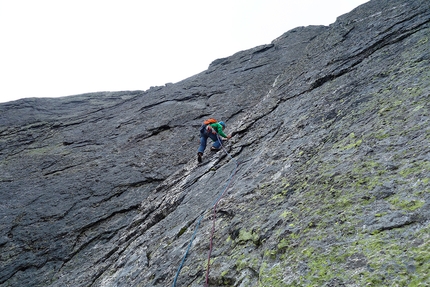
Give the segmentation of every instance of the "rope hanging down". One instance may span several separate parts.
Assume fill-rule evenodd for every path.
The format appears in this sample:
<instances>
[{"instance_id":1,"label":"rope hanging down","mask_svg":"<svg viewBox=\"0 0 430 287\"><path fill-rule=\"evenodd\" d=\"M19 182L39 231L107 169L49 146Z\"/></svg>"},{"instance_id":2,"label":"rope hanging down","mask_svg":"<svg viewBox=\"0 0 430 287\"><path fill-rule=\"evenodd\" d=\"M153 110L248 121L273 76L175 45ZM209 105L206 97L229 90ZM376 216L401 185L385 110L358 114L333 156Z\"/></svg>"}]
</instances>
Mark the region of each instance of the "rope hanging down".
<instances>
[{"instance_id":1,"label":"rope hanging down","mask_svg":"<svg viewBox=\"0 0 430 287\"><path fill-rule=\"evenodd\" d=\"M190 241L187 249L185 253L178 269L172 286L175 287L176 285L177 279L179 276L180 272L187 257L189 251L193 242L198 229L201 221L203 217L203 214L201 214L195 228L194 232Z\"/></svg>"},{"instance_id":2,"label":"rope hanging down","mask_svg":"<svg viewBox=\"0 0 430 287\"><path fill-rule=\"evenodd\" d=\"M215 231L216 209L219 202L226 192L229 187L232 180L237 171L239 165L238 161L231 156L222 144L222 141L217 133L217 137L220 143L223 150L229 157L235 161L235 167L231 174L225 187L217 198L212 205L213 211L213 222L210 240L210 244L208 258L208 264L206 273L206 277L205 286L208 287L208 282L210 267L210 259L213 247L213 236ZM179 276L181 270L188 255L190 249L194 240L203 216L204 210L200 216L197 223L193 234L186 251L182 259L175 276L172 287L176 287L177 280Z\"/></svg>"},{"instance_id":3,"label":"rope hanging down","mask_svg":"<svg viewBox=\"0 0 430 287\"><path fill-rule=\"evenodd\" d=\"M212 206L213 210L213 221L210 239L208 257L207 267L206 274L205 287L209 287L209 283L210 261L211 255L213 248L213 238L215 230L216 217L217 213L217 205L228 189L233 178L237 171L237 169L239 165L238 161L231 156L227 151L222 144L222 140L220 138L218 134L217 135L218 140L221 144L221 146L226 154L232 159L235 161L235 167L231 174L229 178L226 186L223 191L217 199Z\"/></svg>"}]
</instances>

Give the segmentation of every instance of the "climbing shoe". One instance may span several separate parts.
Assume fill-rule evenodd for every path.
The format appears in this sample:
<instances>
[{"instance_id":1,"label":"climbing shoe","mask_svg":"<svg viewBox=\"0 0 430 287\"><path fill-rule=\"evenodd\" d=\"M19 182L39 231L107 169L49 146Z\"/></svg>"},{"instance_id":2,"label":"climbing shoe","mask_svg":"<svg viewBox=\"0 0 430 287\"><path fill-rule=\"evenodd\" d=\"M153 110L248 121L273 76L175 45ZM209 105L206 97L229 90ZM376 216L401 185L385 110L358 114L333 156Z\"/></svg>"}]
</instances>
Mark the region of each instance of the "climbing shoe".
<instances>
[{"instance_id":1,"label":"climbing shoe","mask_svg":"<svg viewBox=\"0 0 430 287\"><path fill-rule=\"evenodd\" d=\"M202 161L202 155L204 155L200 152L198 152L198 157L197 158L199 163L203 162Z\"/></svg>"},{"instance_id":2,"label":"climbing shoe","mask_svg":"<svg viewBox=\"0 0 430 287\"><path fill-rule=\"evenodd\" d=\"M210 150L215 152L220 150L220 148L216 148L212 146L211 148L212 149Z\"/></svg>"}]
</instances>

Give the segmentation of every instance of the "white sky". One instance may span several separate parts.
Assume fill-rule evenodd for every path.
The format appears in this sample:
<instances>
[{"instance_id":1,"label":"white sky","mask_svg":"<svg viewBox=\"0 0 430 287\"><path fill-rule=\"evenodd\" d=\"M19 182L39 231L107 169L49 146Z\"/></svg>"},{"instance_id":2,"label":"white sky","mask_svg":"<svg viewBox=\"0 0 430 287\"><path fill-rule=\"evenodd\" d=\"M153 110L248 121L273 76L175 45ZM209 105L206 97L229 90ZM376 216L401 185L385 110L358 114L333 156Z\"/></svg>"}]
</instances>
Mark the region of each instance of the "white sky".
<instances>
[{"instance_id":1,"label":"white sky","mask_svg":"<svg viewBox=\"0 0 430 287\"><path fill-rule=\"evenodd\" d=\"M206 70L212 61L260 45L267 44L287 31L299 26L318 25L328 25L335 22L337 16L347 13L368 0L186 0L0 0L0 103L26 97L55 97L102 91L145 90L152 86L160 86L170 82L174 83Z\"/></svg>"}]
</instances>

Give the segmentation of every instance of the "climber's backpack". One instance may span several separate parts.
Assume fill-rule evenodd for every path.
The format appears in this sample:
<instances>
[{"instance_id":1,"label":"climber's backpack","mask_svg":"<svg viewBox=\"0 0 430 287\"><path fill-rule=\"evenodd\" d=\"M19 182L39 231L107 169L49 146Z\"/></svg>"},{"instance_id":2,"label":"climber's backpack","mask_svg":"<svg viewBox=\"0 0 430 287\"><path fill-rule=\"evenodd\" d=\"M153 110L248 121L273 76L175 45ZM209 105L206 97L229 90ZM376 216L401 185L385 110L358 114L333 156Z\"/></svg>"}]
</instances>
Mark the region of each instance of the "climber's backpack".
<instances>
[{"instance_id":1,"label":"climber's backpack","mask_svg":"<svg viewBox=\"0 0 430 287\"><path fill-rule=\"evenodd\" d=\"M208 125L214 123L215 123L218 121L213 118L210 118L206 120L202 123L205 125Z\"/></svg>"},{"instance_id":2,"label":"climber's backpack","mask_svg":"<svg viewBox=\"0 0 430 287\"><path fill-rule=\"evenodd\" d=\"M200 129L200 132L204 132L204 131L206 128L209 132L216 133L210 126L210 124L214 123L218 123L216 122L218 121L213 118L208 118L210 119L205 120L202 125Z\"/></svg>"}]
</instances>

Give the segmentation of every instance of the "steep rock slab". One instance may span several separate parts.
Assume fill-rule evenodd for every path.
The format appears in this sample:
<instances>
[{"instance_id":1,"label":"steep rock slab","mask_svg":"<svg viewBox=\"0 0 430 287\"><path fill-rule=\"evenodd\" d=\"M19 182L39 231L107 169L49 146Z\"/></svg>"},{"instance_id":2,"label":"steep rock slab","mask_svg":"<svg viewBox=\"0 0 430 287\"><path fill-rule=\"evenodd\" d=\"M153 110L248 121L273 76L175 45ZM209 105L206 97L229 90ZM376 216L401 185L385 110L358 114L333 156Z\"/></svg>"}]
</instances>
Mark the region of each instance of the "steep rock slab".
<instances>
[{"instance_id":1,"label":"steep rock slab","mask_svg":"<svg viewBox=\"0 0 430 287\"><path fill-rule=\"evenodd\" d=\"M174 85L169 84L164 87L155 87L145 92L135 91L90 94L56 99L26 99L1 105L0 138L1 229L2 267L0 273L0 284L42 286L63 286L69 284L76 286L87 286L105 272L135 239L166 216L170 209L163 210L159 204L148 205L160 192L167 193L172 183L166 179L185 168L190 160L194 163L198 140L197 130L204 118L210 115L232 123L259 101L264 91L269 89L277 75L283 72L283 62L288 61L280 51L275 51L272 44L237 53L230 58L230 62L214 61L208 70ZM177 206L175 201L169 208ZM141 229L140 224L147 226Z\"/></svg>"},{"instance_id":2,"label":"steep rock slab","mask_svg":"<svg viewBox=\"0 0 430 287\"><path fill-rule=\"evenodd\" d=\"M428 7L422 2L391 2L392 6L375 6L375 1L368 5L380 8L374 11L365 5L342 18L330 27L312 27L293 30L274 41L274 47L301 31L312 31L318 40L308 42L307 54L299 56L284 73L279 74L261 101L241 118L235 128L237 132L230 151L242 163L232 188L220 204L209 281L211 286L300 286L312 284L322 286L366 285L390 286L395 282L429 282L425 272L428 256L428 178L428 107L429 85L427 68L429 59L427 39L429 18ZM115 264L111 269L115 275L103 277L99 284L112 286L139 283L145 286L170 286L202 211L204 217L178 281L178 286L201 286L205 279L210 230L212 226L210 206L222 191L235 163L224 159L220 165L215 159L204 172L200 181L195 180L198 170L183 179L181 204L166 218L138 240L140 256L124 257L127 268ZM402 251L405 257L396 263L391 259ZM141 270L140 261L144 256L147 267ZM336 46L336 53L331 52L331 45ZM160 201L170 196L160 195ZM371 37L366 37L371 26Z\"/></svg>"},{"instance_id":3,"label":"steep rock slab","mask_svg":"<svg viewBox=\"0 0 430 287\"><path fill-rule=\"evenodd\" d=\"M201 213L203 218L191 251L178 279L178 286L201 286L205 278L209 238L212 222L210 207L223 188L234 167L234 162L219 152L203 166L195 165L196 131L202 119L209 115L226 120L236 135L227 147L232 155L241 162L231 187L219 204L209 280L211 286L366 285L391 286L395 282L426 282L425 272L428 268L428 192L429 186L428 63L429 1L372 1L339 18L331 27L298 28L288 32L272 43L214 61L207 71L176 84L141 92L105 93L50 100L20 101L0 106L7 122L2 120L1 133L2 259L0 285L9 286L170 286Z\"/></svg>"}]
</instances>

